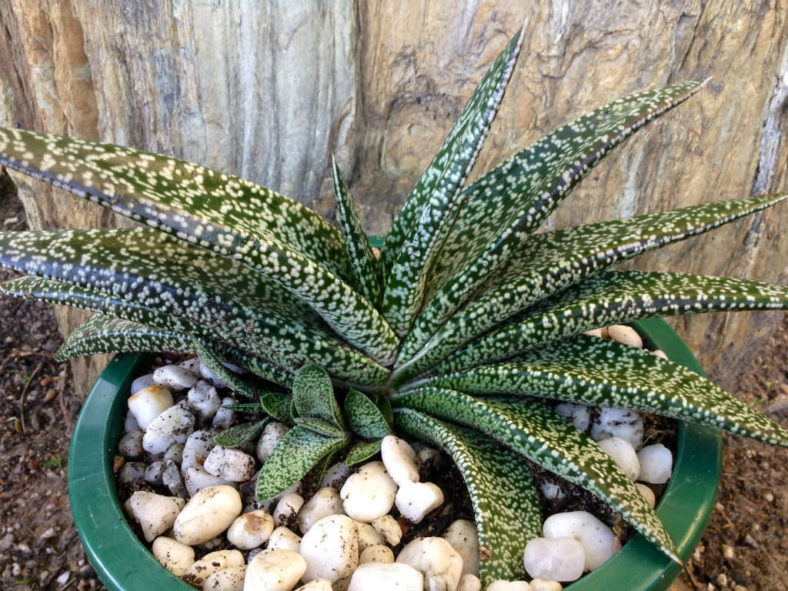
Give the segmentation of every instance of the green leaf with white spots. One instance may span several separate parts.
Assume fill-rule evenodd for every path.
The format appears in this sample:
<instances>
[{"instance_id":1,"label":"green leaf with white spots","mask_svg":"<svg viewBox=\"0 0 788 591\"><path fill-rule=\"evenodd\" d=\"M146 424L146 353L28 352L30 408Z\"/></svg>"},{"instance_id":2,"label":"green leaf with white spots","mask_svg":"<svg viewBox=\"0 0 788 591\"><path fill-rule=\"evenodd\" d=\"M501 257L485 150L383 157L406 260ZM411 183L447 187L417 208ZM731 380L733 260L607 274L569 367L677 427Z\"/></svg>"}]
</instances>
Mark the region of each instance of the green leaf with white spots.
<instances>
[{"instance_id":1,"label":"green leaf with white spots","mask_svg":"<svg viewBox=\"0 0 788 591\"><path fill-rule=\"evenodd\" d=\"M639 129L687 99L700 89L704 83L692 81L638 93L612 102L559 129L514 156L480 178L464 191L462 209L434 267L428 299L439 290L452 292L452 299L446 302L454 310L486 279L490 272L506 264L510 256L521 257L523 252L522 243L546 218L583 177L611 150Z\"/></svg>"},{"instance_id":2,"label":"green leaf with white spots","mask_svg":"<svg viewBox=\"0 0 788 591\"><path fill-rule=\"evenodd\" d=\"M788 195L770 195L698 205L675 210L586 225L533 235L524 240L521 247L526 256L513 258L505 267L497 269L464 307L447 318L447 314L454 310L458 301L450 288L437 294L422 311L402 347L397 364L402 366L417 355L438 359L535 302L594 273L643 253L705 232L788 199Z\"/></svg>"},{"instance_id":3,"label":"green leaf with white spots","mask_svg":"<svg viewBox=\"0 0 788 591\"><path fill-rule=\"evenodd\" d=\"M286 433L271 455L262 466L256 485L256 499L261 502L274 498L295 484L325 457L344 447L348 444L348 437L336 438L327 437L318 434L303 426L297 425Z\"/></svg>"},{"instance_id":4,"label":"green leaf with white spots","mask_svg":"<svg viewBox=\"0 0 788 591\"><path fill-rule=\"evenodd\" d=\"M522 457L509 449L498 445L489 438L473 430L446 423L428 415L410 409L398 408L395 412L395 426L405 434L441 448L452 457L465 482L473 508L481 548L488 549L490 558L480 560L480 575L484 589L495 580L524 580L523 551L529 540L541 536L542 528L541 501L528 468Z\"/></svg>"},{"instance_id":5,"label":"green leaf with white spots","mask_svg":"<svg viewBox=\"0 0 788 591\"><path fill-rule=\"evenodd\" d=\"M365 439L380 439L391 433L391 429L383 413L375 402L358 390L350 389L345 397L344 406L345 414L349 428L352 432Z\"/></svg>"},{"instance_id":6,"label":"green leaf with white spots","mask_svg":"<svg viewBox=\"0 0 788 591\"><path fill-rule=\"evenodd\" d=\"M471 342L431 370L435 375L510 358L543 343L553 341L597 327L630 322L645 318L718 311L788 309L788 288L754 281L685 274L633 271L602 272L541 302L510 323Z\"/></svg>"},{"instance_id":7,"label":"green leaf with white spots","mask_svg":"<svg viewBox=\"0 0 788 591\"><path fill-rule=\"evenodd\" d=\"M631 480L593 440L576 429L553 410L538 401L527 398L514 399L493 398L478 399L458 391L431 387L424 387L406 394L395 395L393 402L396 407L406 407L477 429L539 465L571 482L588 490L605 502L670 558L679 563L674 546L661 521Z\"/></svg>"},{"instance_id":8,"label":"green leaf with white spots","mask_svg":"<svg viewBox=\"0 0 788 591\"><path fill-rule=\"evenodd\" d=\"M382 308L385 316L396 333L400 335L406 334L421 305L430 269L452 226L462 203L460 199L462 187L474 164L502 98L521 46L524 33L524 27L507 45L484 76L435 157L406 200L385 241L383 252L387 276Z\"/></svg>"},{"instance_id":9,"label":"green leaf with white spots","mask_svg":"<svg viewBox=\"0 0 788 591\"><path fill-rule=\"evenodd\" d=\"M382 270L381 265L374 254L368 238L362 227L354 208L350 193L336 160L333 160L333 176L338 216L343 233L355 284L359 292L376 307L380 304L382 293Z\"/></svg>"},{"instance_id":10,"label":"green leaf with white spots","mask_svg":"<svg viewBox=\"0 0 788 591\"><path fill-rule=\"evenodd\" d=\"M223 447L230 448L237 448L247 442L254 440L259 437L268 421L268 419L247 423L238 424L228 428L221 433L214 437L214 443Z\"/></svg>"},{"instance_id":11,"label":"green leaf with white spots","mask_svg":"<svg viewBox=\"0 0 788 591\"><path fill-rule=\"evenodd\" d=\"M353 445L345 459L345 464L348 466L353 466L367 461L379 453L380 453L381 441L377 440L378 441L360 441Z\"/></svg>"},{"instance_id":12,"label":"green leaf with white spots","mask_svg":"<svg viewBox=\"0 0 788 591\"><path fill-rule=\"evenodd\" d=\"M298 416L319 419L339 429L344 432L344 423L341 411L335 397L330 376L323 368L315 365L310 365L300 368L295 376L292 387L293 395L293 401Z\"/></svg>"},{"instance_id":13,"label":"green leaf with white spots","mask_svg":"<svg viewBox=\"0 0 788 591\"><path fill-rule=\"evenodd\" d=\"M200 359L215 377L232 389L234 391L246 397L254 399L259 398L259 389L260 385L252 383L240 375L230 370L222 363L222 359L215 354L210 348L202 344L199 340L195 340L194 349Z\"/></svg>"},{"instance_id":14,"label":"green leaf with white spots","mask_svg":"<svg viewBox=\"0 0 788 591\"><path fill-rule=\"evenodd\" d=\"M273 392L268 392L260 395L260 404L263 411L278 421L283 423L290 424L292 423L291 409L292 401L291 397L285 394Z\"/></svg>"},{"instance_id":15,"label":"green leaf with white spots","mask_svg":"<svg viewBox=\"0 0 788 591\"><path fill-rule=\"evenodd\" d=\"M658 357L649 352L613 341L582 335L577 335L528 352L514 362L474 368L421 380L408 386L415 389L428 386L459 390L468 394L485 396L498 394L542 397L595 406L625 408L671 417L688 422L701 424L775 445L788 446L788 431L732 396L707 379L680 365Z\"/></svg>"},{"instance_id":16,"label":"green leaf with white spots","mask_svg":"<svg viewBox=\"0 0 788 591\"><path fill-rule=\"evenodd\" d=\"M232 411L247 414L259 414L262 410L260 404L256 403L236 403L234 404L226 404L221 407L226 408Z\"/></svg>"},{"instance_id":17,"label":"green leaf with white spots","mask_svg":"<svg viewBox=\"0 0 788 591\"><path fill-rule=\"evenodd\" d=\"M301 426L310 430L320 435L331 438L342 438L345 434L345 430L332 423L321 419L310 417L295 417L294 422L297 426Z\"/></svg>"}]
</instances>

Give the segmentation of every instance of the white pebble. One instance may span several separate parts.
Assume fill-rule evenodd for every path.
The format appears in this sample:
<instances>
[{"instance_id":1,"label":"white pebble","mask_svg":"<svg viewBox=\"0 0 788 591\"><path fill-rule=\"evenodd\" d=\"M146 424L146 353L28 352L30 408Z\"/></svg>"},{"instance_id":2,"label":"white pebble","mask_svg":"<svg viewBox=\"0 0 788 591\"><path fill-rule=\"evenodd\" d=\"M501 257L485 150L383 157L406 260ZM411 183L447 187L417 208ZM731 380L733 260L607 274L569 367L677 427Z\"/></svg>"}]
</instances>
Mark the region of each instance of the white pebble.
<instances>
[{"instance_id":1,"label":"white pebble","mask_svg":"<svg viewBox=\"0 0 788 591\"><path fill-rule=\"evenodd\" d=\"M187 491L190 496L194 496L199 491L208 487L223 485L231 485L230 481L219 478L210 474L201 466L190 466L182 471L184 484Z\"/></svg>"},{"instance_id":2,"label":"white pebble","mask_svg":"<svg viewBox=\"0 0 788 591\"><path fill-rule=\"evenodd\" d=\"M647 502L652 509L656 507L656 499L654 491L650 487L643 483L637 482L635 485Z\"/></svg>"},{"instance_id":3,"label":"white pebble","mask_svg":"<svg viewBox=\"0 0 788 591\"><path fill-rule=\"evenodd\" d=\"M262 510L255 510L250 512L244 513L235 519L227 531L227 540L236 547L242 550L248 550L259 547L268 540L274 528L274 522L272 516Z\"/></svg>"},{"instance_id":4,"label":"white pebble","mask_svg":"<svg viewBox=\"0 0 788 591\"><path fill-rule=\"evenodd\" d=\"M340 492L345 513L352 518L359 521L370 522L388 513L391 509L394 503L397 487L395 483L387 473L382 462L373 462L363 465L356 474L352 474L346 481Z\"/></svg>"},{"instance_id":5,"label":"white pebble","mask_svg":"<svg viewBox=\"0 0 788 591\"><path fill-rule=\"evenodd\" d=\"M335 583L340 583L345 579L349 578L358 565L358 537L355 523L350 517L343 515L333 515L324 518L315 523L311 529L305 533L302 539L300 552L306 561L307 567L302 580L306 582L314 579L325 578Z\"/></svg>"},{"instance_id":6,"label":"white pebble","mask_svg":"<svg viewBox=\"0 0 788 591\"><path fill-rule=\"evenodd\" d=\"M556 412L568 420L580 431L585 432L589 427L591 419L590 410L588 406L572 403L560 403L555 408Z\"/></svg>"},{"instance_id":7,"label":"white pebble","mask_svg":"<svg viewBox=\"0 0 788 591\"><path fill-rule=\"evenodd\" d=\"M304 585L297 588L296 591L334 591L330 581L327 579L316 579Z\"/></svg>"},{"instance_id":8,"label":"white pebble","mask_svg":"<svg viewBox=\"0 0 788 591\"><path fill-rule=\"evenodd\" d=\"M265 462L282 439L289 430L287 426L282 423L276 422L270 422L265 427L257 442L256 451L257 458L261 463Z\"/></svg>"},{"instance_id":9,"label":"white pebble","mask_svg":"<svg viewBox=\"0 0 788 591\"><path fill-rule=\"evenodd\" d=\"M255 471L255 459L251 456L237 449L226 448L216 445L210 452L206 458L203 467L209 473L217 477L234 482L242 482L251 478Z\"/></svg>"},{"instance_id":10,"label":"white pebble","mask_svg":"<svg viewBox=\"0 0 788 591\"><path fill-rule=\"evenodd\" d=\"M410 482L406 482L399 489L396 494L396 506L400 513L411 522L418 523L422 521L427 514L441 505L444 500L444 496L440 488L433 483Z\"/></svg>"},{"instance_id":11,"label":"white pebble","mask_svg":"<svg viewBox=\"0 0 788 591\"><path fill-rule=\"evenodd\" d=\"M459 519L450 524L443 536L461 556L463 560L463 574L471 574L477 577L479 576L479 545L477 529L474 523L468 520Z\"/></svg>"},{"instance_id":12,"label":"white pebble","mask_svg":"<svg viewBox=\"0 0 788 591\"><path fill-rule=\"evenodd\" d=\"M137 428L124 434L118 442L118 453L126 458L138 458L143 455L142 441L144 433L141 429Z\"/></svg>"},{"instance_id":13,"label":"white pebble","mask_svg":"<svg viewBox=\"0 0 788 591\"><path fill-rule=\"evenodd\" d=\"M481 582L477 576L470 574L464 574L461 578L458 586L457 591L482 591Z\"/></svg>"},{"instance_id":14,"label":"white pebble","mask_svg":"<svg viewBox=\"0 0 788 591\"><path fill-rule=\"evenodd\" d=\"M563 588L560 582L553 580L549 580L536 578L531 580L530 585L531 587L531 591L562 591Z\"/></svg>"},{"instance_id":15,"label":"white pebble","mask_svg":"<svg viewBox=\"0 0 788 591\"><path fill-rule=\"evenodd\" d=\"M304 533L310 529L318 521L324 517L331 515L344 513L342 501L336 489L330 487L326 487L319 490L303 505L298 513L296 521L301 532Z\"/></svg>"},{"instance_id":16,"label":"white pebble","mask_svg":"<svg viewBox=\"0 0 788 591\"><path fill-rule=\"evenodd\" d=\"M657 357L667 360L668 358L667 354L663 351L658 349L658 350L651 351L652 354Z\"/></svg>"},{"instance_id":17,"label":"white pebble","mask_svg":"<svg viewBox=\"0 0 788 591\"><path fill-rule=\"evenodd\" d=\"M280 526L291 522L299 512L304 504L304 500L302 496L294 492L290 492L282 495L273 512L273 517L276 525Z\"/></svg>"},{"instance_id":18,"label":"white pebble","mask_svg":"<svg viewBox=\"0 0 788 591\"><path fill-rule=\"evenodd\" d=\"M524 565L527 573L533 578L539 578L567 582L576 580L582 575L585 562L585 552L581 543L574 538L566 537L564 538L535 538L529 541L524 550Z\"/></svg>"},{"instance_id":19,"label":"white pebble","mask_svg":"<svg viewBox=\"0 0 788 591\"><path fill-rule=\"evenodd\" d=\"M394 555L391 549L384 545L377 544L368 546L363 550L361 552L359 559L359 564L364 564L372 562L383 563L394 563Z\"/></svg>"},{"instance_id":20,"label":"white pebble","mask_svg":"<svg viewBox=\"0 0 788 591\"><path fill-rule=\"evenodd\" d=\"M306 569L306 562L302 556L295 552L284 550L274 550L266 549L257 554L250 562L247 568L244 589L255 591L291 591L302 577Z\"/></svg>"},{"instance_id":21,"label":"white pebble","mask_svg":"<svg viewBox=\"0 0 788 591\"><path fill-rule=\"evenodd\" d=\"M331 465L328 469L327 469L322 478L320 484L320 489L329 486L339 490L353 470L343 461Z\"/></svg>"},{"instance_id":22,"label":"white pebble","mask_svg":"<svg viewBox=\"0 0 788 591\"><path fill-rule=\"evenodd\" d=\"M399 544L403 534L401 526L393 516L388 514L372 521L372 525L384 539L387 544L391 546L395 546Z\"/></svg>"},{"instance_id":23,"label":"white pebble","mask_svg":"<svg viewBox=\"0 0 788 591\"><path fill-rule=\"evenodd\" d=\"M138 423L134 414L129 411L126 414L124 421L124 433L130 432L140 428Z\"/></svg>"},{"instance_id":24,"label":"white pebble","mask_svg":"<svg viewBox=\"0 0 788 591\"><path fill-rule=\"evenodd\" d=\"M151 386L156 385L156 383L153 378L153 374L151 373L139 377L135 379L131 382L130 389L130 395L133 395L146 388Z\"/></svg>"},{"instance_id":25,"label":"white pebble","mask_svg":"<svg viewBox=\"0 0 788 591\"><path fill-rule=\"evenodd\" d=\"M610 528L593 515L585 511L574 511L551 515L544 523L543 528L545 538L559 538L570 537L579 541L583 546L585 554L585 570L593 570L605 562L621 548L621 543ZM538 578L561 580L559 577L539 576Z\"/></svg>"},{"instance_id":26,"label":"white pebble","mask_svg":"<svg viewBox=\"0 0 788 591\"><path fill-rule=\"evenodd\" d=\"M188 408L197 414L201 421L206 421L214 416L218 410L221 404L221 399L215 387L204 381L200 380L188 391L187 398L187 402Z\"/></svg>"},{"instance_id":27,"label":"white pebble","mask_svg":"<svg viewBox=\"0 0 788 591\"><path fill-rule=\"evenodd\" d=\"M215 573L223 569L230 568L236 568L245 566L244 558L240 551L234 550L222 550L208 553L191 565L183 577L189 584L199 588L203 587L207 579Z\"/></svg>"},{"instance_id":28,"label":"white pebble","mask_svg":"<svg viewBox=\"0 0 788 591\"><path fill-rule=\"evenodd\" d=\"M390 477L400 486L407 482L418 482L419 478L418 460L414 449L405 441L393 435L386 435L381 442L381 457L384 465Z\"/></svg>"},{"instance_id":29,"label":"white pebble","mask_svg":"<svg viewBox=\"0 0 788 591\"><path fill-rule=\"evenodd\" d=\"M175 539L185 544L196 545L208 541L226 530L242 510L242 502L238 491L228 485L219 485L201 489L188 502L176 519L173 528Z\"/></svg>"},{"instance_id":30,"label":"white pebble","mask_svg":"<svg viewBox=\"0 0 788 591\"><path fill-rule=\"evenodd\" d=\"M600 409L600 413L597 419L592 426L591 432L591 436L596 442L609 437L619 437L628 441L636 449L641 445L643 438L643 424L641 416L638 412L628 409L622 409L605 407Z\"/></svg>"},{"instance_id":31,"label":"white pebble","mask_svg":"<svg viewBox=\"0 0 788 591\"><path fill-rule=\"evenodd\" d=\"M191 388L196 384L198 378L194 373L183 367L176 365L167 365L158 368L154 371L153 376L154 381L158 384L169 388L174 391L179 391Z\"/></svg>"},{"instance_id":32,"label":"white pebble","mask_svg":"<svg viewBox=\"0 0 788 591\"><path fill-rule=\"evenodd\" d=\"M137 491L132 494L127 503L133 518L139 525L147 542L151 542L157 537L171 528L185 504L185 500L177 497L169 497L146 491Z\"/></svg>"},{"instance_id":33,"label":"white pebble","mask_svg":"<svg viewBox=\"0 0 788 591\"><path fill-rule=\"evenodd\" d=\"M296 552L300 552L301 537L286 527L280 526L273 530L268 540L267 547L269 549L275 549L288 550Z\"/></svg>"},{"instance_id":34,"label":"white pebble","mask_svg":"<svg viewBox=\"0 0 788 591\"><path fill-rule=\"evenodd\" d=\"M219 432L212 430L198 430L191 433L184 444L182 455L182 460L181 467L183 470L193 466L202 467L208 455L215 445L213 439Z\"/></svg>"},{"instance_id":35,"label":"white pebble","mask_svg":"<svg viewBox=\"0 0 788 591\"><path fill-rule=\"evenodd\" d=\"M184 443L193 429L195 418L191 413L177 406L173 406L163 412L150 422L143 437L143 447L148 453L155 454L163 453L172 445L176 443Z\"/></svg>"},{"instance_id":36,"label":"white pebble","mask_svg":"<svg viewBox=\"0 0 788 591\"><path fill-rule=\"evenodd\" d=\"M203 591L244 591L246 565L236 567L224 568L210 575L205 581L202 587Z\"/></svg>"},{"instance_id":37,"label":"white pebble","mask_svg":"<svg viewBox=\"0 0 788 591\"><path fill-rule=\"evenodd\" d=\"M463 564L462 557L444 538L436 537L429 537L425 538L417 538L408 543L400 552L395 562L408 564L424 575L424 584L426 589L456 589L462 576Z\"/></svg>"},{"instance_id":38,"label":"white pebble","mask_svg":"<svg viewBox=\"0 0 788 591\"><path fill-rule=\"evenodd\" d=\"M139 427L143 430L146 430L153 420L166 410L173 406L174 402L170 390L163 386L153 385L143 389L130 396L128 400L128 408L135 418Z\"/></svg>"},{"instance_id":39,"label":"white pebble","mask_svg":"<svg viewBox=\"0 0 788 591\"><path fill-rule=\"evenodd\" d=\"M185 443L175 443L167 449L164 455L164 460L170 460L179 466L182 464L183 452L184 447Z\"/></svg>"},{"instance_id":40,"label":"white pebble","mask_svg":"<svg viewBox=\"0 0 788 591\"><path fill-rule=\"evenodd\" d=\"M583 332L582 334L598 338L605 338L605 337L601 328L595 328Z\"/></svg>"},{"instance_id":41,"label":"white pebble","mask_svg":"<svg viewBox=\"0 0 788 591\"><path fill-rule=\"evenodd\" d=\"M600 446L624 472L632 481L636 480L640 472L640 464L637 453L629 441L618 437L611 437L597 442Z\"/></svg>"},{"instance_id":42,"label":"white pebble","mask_svg":"<svg viewBox=\"0 0 788 591\"><path fill-rule=\"evenodd\" d=\"M399 563L376 563L372 562L359 566L353 574L347 591L422 591L424 587L424 579L422 573L407 564Z\"/></svg>"},{"instance_id":43,"label":"white pebble","mask_svg":"<svg viewBox=\"0 0 788 591\"><path fill-rule=\"evenodd\" d=\"M236 403L236 401L231 397L226 397L221 400L221 405L217 410L212 421L212 427L221 431L228 429L234 422L235 413L230 409L225 407Z\"/></svg>"},{"instance_id":44,"label":"white pebble","mask_svg":"<svg viewBox=\"0 0 788 591\"><path fill-rule=\"evenodd\" d=\"M545 481L540 485L540 489L544 497L549 500L561 499L564 498L565 494L562 488L558 484L550 482Z\"/></svg>"},{"instance_id":45,"label":"white pebble","mask_svg":"<svg viewBox=\"0 0 788 591\"><path fill-rule=\"evenodd\" d=\"M661 484L665 483L670 479L672 472L673 459L671 451L662 444L659 443L643 447L637 454L640 461L641 470L638 479L644 482L655 484Z\"/></svg>"},{"instance_id":46,"label":"white pebble","mask_svg":"<svg viewBox=\"0 0 788 591\"><path fill-rule=\"evenodd\" d=\"M142 484L144 481L144 474L147 467L145 463L141 462L126 462L120 469L118 476L120 482L124 484Z\"/></svg>"},{"instance_id":47,"label":"white pebble","mask_svg":"<svg viewBox=\"0 0 788 591\"><path fill-rule=\"evenodd\" d=\"M495 580L487 587L487 591L531 591L531 587L527 581L523 581Z\"/></svg>"},{"instance_id":48,"label":"white pebble","mask_svg":"<svg viewBox=\"0 0 788 591\"><path fill-rule=\"evenodd\" d=\"M358 536L359 552L363 552L367 547L375 545L381 545L385 544L385 540L381 535L371 524L363 522L355 521Z\"/></svg>"},{"instance_id":49,"label":"white pebble","mask_svg":"<svg viewBox=\"0 0 788 591\"><path fill-rule=\"evenodd\" d=\"M631 327L624 325L612 325L608 327L608 332L609 338L623 344L638 348L643 348L643 341L639 334Z\"/></svg>"},{"instance_id":50,"label":"white pebble","mask_svg":"<svg viewBox=\"0 0 788 591\"><path fill-rule=\"evenodd\" d=\"M155 558L168 570L178 577L183 576L194 562L194 549L190 546L179 542L174 539L162 536L155 539L152 545L152 552Z\"/></svg>"}]
</instances>

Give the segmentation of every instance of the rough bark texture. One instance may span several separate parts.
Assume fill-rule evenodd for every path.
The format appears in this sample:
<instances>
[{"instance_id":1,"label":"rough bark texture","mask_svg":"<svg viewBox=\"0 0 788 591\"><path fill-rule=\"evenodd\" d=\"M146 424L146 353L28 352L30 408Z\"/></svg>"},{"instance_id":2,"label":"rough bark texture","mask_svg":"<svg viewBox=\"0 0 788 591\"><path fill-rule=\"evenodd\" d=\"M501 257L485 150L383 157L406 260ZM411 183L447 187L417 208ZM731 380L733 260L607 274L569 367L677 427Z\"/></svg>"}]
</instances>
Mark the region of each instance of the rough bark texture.
<instances>
[{"instance_id":1,"label":"rough bark texture","mask_svg":"<svg viewBox=\"0 0 788 591\"><path fill-rule=\"evenodd\" d=\"M139 1L8 0L0 4L0 123L105 140L166 153L246 176L310 204L325 215L334 216L328 166L334 152L348 175L366 230L382 235L492 58L526 18L529 22L523 53L477 169L482 171L558 126L617 96L679 80L713 75L713 82L698 96L620 147L550 219L549 228L788 188L788 0L750 1L619 2L613 7L590 1L555 0L548 5L511 0L448 2L321 1L246 3L200 0ZM784 283L788 280L788 233L778 233L778 222L788 217L784 206L638 260L634 266L746 277ZM716 381L730 387L761 341L778 325L773 314L693 316L676 324ZM109 213L16 176L32 227L90 226L119 223ZM79 314L60 311L61 328L68 331ZM79 366L76 375L85 392L87 368Z\"/></svg>"}]
</instances>

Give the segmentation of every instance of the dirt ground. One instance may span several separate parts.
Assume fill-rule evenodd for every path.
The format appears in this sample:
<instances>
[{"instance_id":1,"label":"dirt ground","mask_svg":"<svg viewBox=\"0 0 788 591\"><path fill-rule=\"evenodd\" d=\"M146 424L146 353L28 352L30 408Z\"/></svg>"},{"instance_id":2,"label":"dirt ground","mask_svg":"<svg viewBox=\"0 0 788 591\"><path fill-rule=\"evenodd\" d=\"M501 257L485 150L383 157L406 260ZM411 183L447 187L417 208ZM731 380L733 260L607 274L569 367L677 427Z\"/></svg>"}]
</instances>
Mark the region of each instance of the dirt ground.
<instances>
[{"instance_id":1,"label":"dirt ground","mask_svg":"<svg viewBox=\"0 0 788 591\"><path fill-rule=\"evenodd\" d=\"M48 305L0 297L0 589L28 589L79 590L103 588L86 559L70 516L66 480L69 436L81 405L70 385L67 365L54 362L53 353L62 341ZM704 538L675 587L675 591L724 589L774 591L786 588L785 578L788 571L788 543L784 538L788 516L788 450L771 448L751 441L726 437L722 484L717 504ZM777 334L742 377L738 396L788 426L788 316ZM26 226L21 205L0 181L0 230L21 230ZM13 274L0 269L0 282Z\"/></svg>"}]
</instances>

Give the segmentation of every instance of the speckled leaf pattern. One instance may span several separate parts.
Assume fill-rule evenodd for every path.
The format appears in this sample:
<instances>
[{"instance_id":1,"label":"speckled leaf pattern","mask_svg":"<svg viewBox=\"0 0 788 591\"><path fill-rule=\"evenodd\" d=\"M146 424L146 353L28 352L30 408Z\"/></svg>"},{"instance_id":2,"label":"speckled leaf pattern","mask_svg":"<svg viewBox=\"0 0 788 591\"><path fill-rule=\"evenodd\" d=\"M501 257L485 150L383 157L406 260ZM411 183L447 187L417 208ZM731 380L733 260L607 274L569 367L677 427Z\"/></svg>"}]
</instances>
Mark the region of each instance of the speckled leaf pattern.
<instances>
[{"instance_id":1,"label":"speckled leaf pattern","mask_svg":"<svg viewBox=\"0 0 788 591\"><path fill-rule=\"evenodd\" d=\"M717 311L788 309L788 288L754 281L685 274L635 271L609 271L593 276L541 302L511 323L471 342L434 368L431 373L439 374L510 358L539 344L553 341L594 328L646 318Z\"/></svg>"},{"instance_id":2,"label":"speckled leaf pattern","mask_svg":"<svg viewBox=\"0 0 788 591\"><path fill-rule=\"evenodd\" d=\"M223 364L220 356L215 353L211 348L203 344L199 339L195 339L194 347L194 351L198 356L203 364L207 367L214 376L237 393L249 398L255 399L259 398L259 385L254 384L240 375L230 370ZM290 373L283 371L290 379ZM290 381L289 379L285 382L289 385ZM275 383L282 383L280 380Z\"/></svg>"},{"instance_id":3,"label":"speckled leaf pattern","mask_svg":"<svg viewBox=\"0 0 788 591\"><path fill-rule=\"evenodd\" d=\"M380 452L381 440L375 441L359 441L349 451L345 459L345 464L348 466L353 466L369 460Z\"/></svg>"},{"instance_id":4,"label":"speckled leaf pattern","mask_svg":"<svg viewBox=\"0 0 788 591\"><path fill-rule=\"evenodd\" d=\"M643 126L679 104L698 91L702 83L690 81L632 95L612 102L555 131L487 173L465 190L463 207L434 268L430 295L440 289L454 293L451 302L454 309L483 281L490 272L504 264L510 255L522 253L521 244L547 217L580 180L611 150Z\"/></svg>"},{"instance_id":5,"label":"speckled leaf pattern","mask_svg":"<svg viewBox=\"0 0 788 591\"><path fill-rule=\"evenodd\" d=\"M350 193L337 162L334 159L333 166L334 192L336 197L337 213L344 237L352 272L354 283L360 293L376 307L380 304L382 293L382 269L380 263L374 254L368 238L355 211Z\"/></svg>"},{"instance_id":6,"label":"speckled leaf pattern","mask_svg":"<svg viewBox=\"0 0 788 591\"><path fill-rule=\"evenodd\" d=\"M308 365L299 369L296 374L292 385L293 401L299 417L306 417L319 419L342 430L344 425L341 411L335 397L330 376L324 369L316 365Z\"/></svg>"},{"instance_id":7,"label":"speckled leaf pattern","mask_svg":"<svg viewBox=\"0 0 788 591\"><path fill-rule=\"evenodd\" d=\"M228 428L214 437L214 443L226 448L237 448L245 443L256 439L262 432L268 420L266 420L238 424Z\"/></svg>"},{"instance_id":8,"label":"speckled leaf pattern","mask_svg":"<svg viewBox=\"0 0 788 591\"><path fill-rule=\"evenodd\" d=\"M426 414L409 409L399 408L395 412L395 426L405 434L441 448L450 455L463 477L473 506L480 547L490 552L490 558L480 560L480 573L484 589L495 579L512 580L524 580L523 552L528 540L542 536L541 502L529 470L522 457L473 430L446 423Z\"/></svg>"},{"instance_id":9,"label":"speckled leaf pattern","mask_svg":"<svg viewBox=\"0 0 788 591\"><path fill-rule=\"evenodd\" d=\"M582 335L577 335L528 352L515 362L479 367L427 379L411 384L410 388L429 386L458 390L473 395L522 395L548 398L589 405L632 409L705 425L776 445L788 446L788 431L732 396L705 378L680 365L656 356L649 352L613 341Z\"/></svg>"},{"instance_id":10,"label":"speckled leaf pattern","mask_svg":"<svg viewBox=\"0 0 788 591\"><path fill-rule=\"evenodd\" d=\"M345 414L350 430L364 439L380 439L391 433L390 427L378 406L363 393L354 389L350 389L345 397L344 406Z\"/></svg>"},{"instance_id":11,"label":"speckled leaf pattern","mask_svg":"<svg viewBox=\"0 0 788 591\"><path fill-rule=\"evenodd\" d=\"M423 412L477 429L550 471L592 492L615 510L638 531L655 544L669 557L678 562L673 544L662 523L630 479L593 440L576 429L553 410L538 401L527 398L507 399L494 397L479 399L458 391L432 387L424 387L406 394L395 395L393 403L395 407L402 406Z\"/></svg>"},{"instance_id":12,"label":"speckled leaf pattern","mask_svg":"<svg viewBox=\"0 0 788 591\"><path fill-rule=\"evenodd\" d=\"M333 438L322 436L300 425L296 425L286 433L262 467L257 481L256 492L256 499L261 502L274 498L295 484L325 457L347 445L349 438Z\"/></svg>"},{"instance_id":13,"label":"speckled leaf pattern","mask_svg":"<svg viewBox=\"0 0 788 591\"><path fill-rule=\"evenodd\" d=\"M383 252L386 265L386 287L383 297L383 312L395 332L400 335L406 334L421 305L430 268L435 257L442 247L461 205L460 197L463 184L474 164L502 98L521 46L525 27L506 46L480 82L447 138L405 202L386 239Z\"/></svg>"},{"instance_id":14,"label":"speckled leaf pattern","mask_svg":"<svg viewBox=\"0 0 788 591\"><path fill-rule=\"evenodd\" d=\"M278 421L284 423L290 424L292 422L291 411L291 407L292 401L291 397L285 394L274 392L268 392L260 395L260 405L262 410Z\"/></svg>"},{"instance_id":15,"label":"speckled leaf pattern","mask_svg":"<svg viewBox=\"0 0 788 591\"><path fill-rule=\"evenodd\" d=\"M236 403L232 404L225 404L221 407L237 412L248 414L259 414L262 410L259 403Z\"/></svg>"},{"instance_id":16,"label":"speckled leaf pattern","mask_svg":"<svg viewBox=\"0 0 788 591\"><path fill-rule=\"evenodd\" d=\"M418 354L439 358L533 303L589 275L648 251L700 234L785 200L788 195L771 195L703 204L675 210L592 224L534 235L526 239L520 248L528 256L514 257L505 267L497 269L464 307L446 320L443 313L452 309L454 298L451 291L438 293L421 313L400 351L398 365L403 365L417 354L417 347L423 347ZM425 346L423 339L432 331L436 331Z\"/></svg>"},{"instance_id":17,"label":"speckled leaf pattern","mask_svg":"<svg viewBox=\"0 0 788 591\"><path fill-rule=\"evenodd\" d=\"M294 418L295 425L300 426L320 435L330 438L342 438L345 434L345 430L332 423L321 419L310 417L299 417Z\"/></svg>"}]
</instances>

